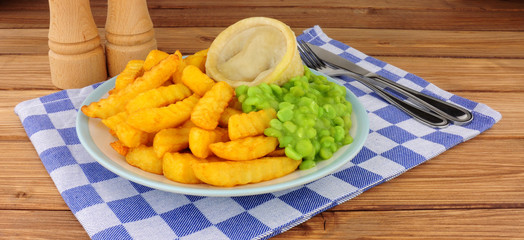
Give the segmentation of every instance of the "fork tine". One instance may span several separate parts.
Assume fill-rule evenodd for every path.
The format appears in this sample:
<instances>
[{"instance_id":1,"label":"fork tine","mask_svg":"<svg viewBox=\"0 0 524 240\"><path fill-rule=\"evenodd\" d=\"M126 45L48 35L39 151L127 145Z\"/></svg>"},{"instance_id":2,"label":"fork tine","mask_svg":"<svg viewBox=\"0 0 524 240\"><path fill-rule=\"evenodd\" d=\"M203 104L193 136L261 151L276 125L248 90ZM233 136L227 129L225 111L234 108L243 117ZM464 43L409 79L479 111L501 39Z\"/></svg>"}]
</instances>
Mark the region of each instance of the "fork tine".
<instances>
[{"instance_id":1,"label":"fork tine","mask_svg":"<svg viewBox=\"0 0 524 240\"><path fill-rule=\"evenodd\" d=\"M311 49L302 39L299 43L309 57L313 62L315 66L318 66L318 68L322 68L326 67L326 65Z\"/></svg>"},{"instance_id":2,"label":"fork tine","mask_svg":"<svg viewBox=\"0 0 524 240\"><path fill-rule=\"evenodd\" d=\"M305 62L308 67L315 69L319 69L322 67L315 58L316 57L312 56L311 55L307 48L306 49L307 46L304 41L303 42L302 40L298 42L299 48L299 52L301 53L302 59Z\"/></svg>"},{"instance_id":3,"label":"fork tine","mask_svg":"<svg viewBox=\"0 0 524 240\"><path fill-rule=\"evenodd\" d=\"M317 68L313 63L313 62L309 57L303 48L302 44L299 41L298 45L298 49L300 54L300 56L302 60L305 64L306 66L310 68L317 69Z\"/></svg>"}]
</instances>

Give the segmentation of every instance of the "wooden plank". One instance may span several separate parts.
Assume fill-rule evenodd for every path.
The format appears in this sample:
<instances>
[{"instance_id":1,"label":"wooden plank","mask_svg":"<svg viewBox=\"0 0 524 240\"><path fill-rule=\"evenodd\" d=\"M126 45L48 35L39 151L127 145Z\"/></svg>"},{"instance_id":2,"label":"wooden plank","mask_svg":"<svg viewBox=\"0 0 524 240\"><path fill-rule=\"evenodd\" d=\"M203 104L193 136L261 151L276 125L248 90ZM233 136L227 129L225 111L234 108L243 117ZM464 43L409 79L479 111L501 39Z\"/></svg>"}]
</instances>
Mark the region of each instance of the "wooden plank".
<instances>
[{"instance_id":1,"label":"wooden plank","mask_svg":"<svg viewBox=\"0 0 524 240\"><path fill-rule=\"evenodd\" d=\"M208 0L194 1L180 0L147 0L149 9L164 8L191 8L215 6L216 7L229 7L233 6L242 7L313 7L317 8L330 7L363 8L370 8L369 0L356 0L352 1L340 0L322 0L318 1L288 0L284 1L278 0L249 1L237 0L224 1ZM373 2L372 8L386 8L429 9L461 9L473 11L508 10L523 9L524 5L521 1L503 1L499 0L493 1L482 1L468 0L464 1L458 0L413 1L409 0L398 0L394 2L394 6L387 0L378 0ZM9 1L2 4L2 9L17 10L48 10L48 2L42 0L38 1L30 0L19 0L17 1ZM99 0L90 0L91 8L100 8L107 7L107 1Z\"/></svg>"},{"instance_id":2,"label":"wooden plank","mask_svg":"<svg viewBox=\"0 0 524 240\"><path fill-rule=\"evenodd\" d=\"M332 38L347 44L371 56L400 56L443 57L492 58L517 58L524 59L524 47L521 43L524 38L524 32L514 32L500 31L496 32L486 31L455 31L421 30L361 29L327 28L323 28L326 34ZM178 49L185 54L190 54L202 49L208 48L213 40L224 28L220 27L196 28L191 27L169 28L163 28L157 27L155 30L159 48L164 51L173 52ZM47 29L0 29L0 54L47 55L49 50L47 43ZM294 28L295 33L299 36L305 28ZM103 29L99 29L103 44L105 41Z\"/></svg>"},{"instance_id":3,"label":"wooden plank","mask_svg":"<svg viewBox=\"0 0 524 240\"><path fill-rule=\"evenodd\" d=\"M0 161L4 170L0 174L0 209L24 209L29 210L33 209L50 210L67 210L69 209L63 200L37 154L31 142L27 141L0 141L0 149L2 149L2 156Z\"/></svg>"},{"instance_id":4,"label":"wooden plank","mask_svg":"<svg viewBox=\"0 0 524 240\"><path fill-rule=\"evenodd\" d=\"M364 239L469 239L473 240L480 239L520 239L524 234L524 221L522 217L524 209L478 209L474 210L452 210L430 211L389 211L325 212L318 215L308 221L277 236L274 239Z\"/></svg>"},{"instance_id":5,"label":"wooden plank","mask_svg":"<svg viewBox=\"0 0 524 240\"><path fill-rule=\"evenodd\" d=\"M519 239L524 235L523 209L477 209L475 210L446 210L418 211L361 211L339 212L324 212L311 218L306 222L272 238L273 239L374 239L505 239ZM2 234L0 238L5 239L43 239L42 235L46 239L89 239L85 231L70 211L23 211L1 210L2 217L0 221L0 227Z\"/></svg>"},{"instance_id":6,"label":"wooden plank","mask_svg":"<svg viewBox=\"0 0 524 240\"><path fill-rule=\"evenodd\" d=\"M281 7L276 12L274 7L242 7L232 6L228 7L204 6L205 7L190 8L149 9L150 14L155 27L223 27L228 26L243 18L258 16L264 16L278 19L293 27L309 27L313 25L319 25L325 27L363 28L386 29L421 29L444 30L467 30L520 31L524 30L524 25L515 23L524 22L524 15L522 9L484 11L471 11L459 9L421 9L369 8L350 8L336 7L322 8L300 7ZM15 11L1 9L0 14L0 28L49 28L49 12L44 10L23 10ZM95 23L100 27L104 26L106 18L106 8L92 8ZM479 20L483 20L483 24L478 24Z\"/></svg>"},{"instance_id":7,"label":"wooden plank","mask_svg":"<svg viewBox=\"0 0 524 240\"><path fill-rule=\"evenodd\" d=\"M37 211L5 210L1 210L0 213L3 216L0 220L0 239L18 239L22 240L49 239L68 239L72 240L89 239L89 237L78 221L70 211Z\"/></svg>"},{"instance_id":8,"label":"wooden plank","mask_svg":"<svg viewBox=\"0 0 524 240\"><path fill-rule=\"evenodd\" d=\"M442 154L388 182L375 187L346 203L333 208L334 211L345 210L391 210L414 209L493 208L524 208L524 164L521 159L524 154L524 139L509 139L495 140L478 138L459 145ZM0 172L0 209L45 209L64 210L68 209L50 178L32 145L29 141L0 141L0 148L3 152L0 156L0 161L5 169L10 170Z\"/></svg>"}]
</instances>

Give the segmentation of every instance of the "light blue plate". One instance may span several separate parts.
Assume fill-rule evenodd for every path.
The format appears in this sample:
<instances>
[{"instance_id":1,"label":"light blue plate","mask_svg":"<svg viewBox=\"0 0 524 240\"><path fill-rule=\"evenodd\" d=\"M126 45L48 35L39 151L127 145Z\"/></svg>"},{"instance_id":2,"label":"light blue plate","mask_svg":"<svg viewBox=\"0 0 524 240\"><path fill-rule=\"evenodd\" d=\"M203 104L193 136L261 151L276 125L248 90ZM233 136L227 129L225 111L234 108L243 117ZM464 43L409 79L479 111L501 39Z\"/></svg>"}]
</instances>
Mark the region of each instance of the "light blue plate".
<instances>
[{"instance_id":1,"label":"light blue plate","mask_svg":"<svg viewBox=\"0 0 524 240\"><path fill-rule=\"evenodd\" d=\"M107 169L116 174L131 181L156 189L176 193L200 196L219 196L224 197L253 195L279 191L303 185L323 177L335 171L351 160L362 148L369 132L369 124L366 111L353 93L347 90L346 99L352 103L353 111L351 119L353 123L350 132L354 142L341 148L329 159L318 163L316 167L306 170L299 170L280 178L264 182L227 188L210 186L205 184L183 184L171 181L161 175L152 174L131 166L125 162L125 158L114 151L108 144L116 140L109 132L99 119L89 118L79 110L76 125L77 133L81 143L94 159ZM84 101L82 105L87 105L106 96L108 91L114 87L115 77L96 88ZM325 76L331 81L337 83L332 78ZM322 74L312 70L317 76Z\"/></svg>"}]
</instances>

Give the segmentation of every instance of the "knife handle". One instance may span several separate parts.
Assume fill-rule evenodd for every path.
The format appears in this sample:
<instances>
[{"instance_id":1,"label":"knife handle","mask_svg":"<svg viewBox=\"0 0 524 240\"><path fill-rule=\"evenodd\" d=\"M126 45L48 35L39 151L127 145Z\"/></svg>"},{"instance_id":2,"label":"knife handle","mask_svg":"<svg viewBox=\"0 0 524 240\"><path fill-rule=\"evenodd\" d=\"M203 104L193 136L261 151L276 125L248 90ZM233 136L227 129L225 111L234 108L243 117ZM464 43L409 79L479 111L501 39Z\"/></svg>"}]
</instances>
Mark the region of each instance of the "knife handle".
<instances>
[{"instance_id":1,"label":"knife handle","mask_svg":"<svg viewBox=\"0 0 524 240\"><path fill-rule=\"evenodd\" d=\"M394 90L406 96L434 112L454 122L463 124L469 122L474 118L471 112L466 109L453 104L428 95L424 94L385 78L375 74L366 77L380 82Z\"/></svg>"}]
</instances>

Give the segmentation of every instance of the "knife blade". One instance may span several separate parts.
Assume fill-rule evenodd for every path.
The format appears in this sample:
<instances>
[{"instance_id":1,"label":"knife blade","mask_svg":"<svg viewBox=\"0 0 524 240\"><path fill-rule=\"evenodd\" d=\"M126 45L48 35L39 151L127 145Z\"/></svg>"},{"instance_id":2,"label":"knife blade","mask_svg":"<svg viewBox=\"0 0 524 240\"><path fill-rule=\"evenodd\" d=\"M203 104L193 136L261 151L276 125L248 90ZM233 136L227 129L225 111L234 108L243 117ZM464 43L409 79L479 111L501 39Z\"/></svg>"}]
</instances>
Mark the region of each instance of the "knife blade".
<instances>
[{"instance_id":1,"label":"knife blade","mask_svg":"<svg viewBox=\"0 0 524 240\"><path fill-rule=\"evenodd\" d=\"M353 63L348 60L333 53L315 45L308 43L306 43L310 48L319 58L328 63L336 66L343 69L356 73L360 75L365 76L369 74L373 74L373 73Z\"/></svg>"}]
</instances>

